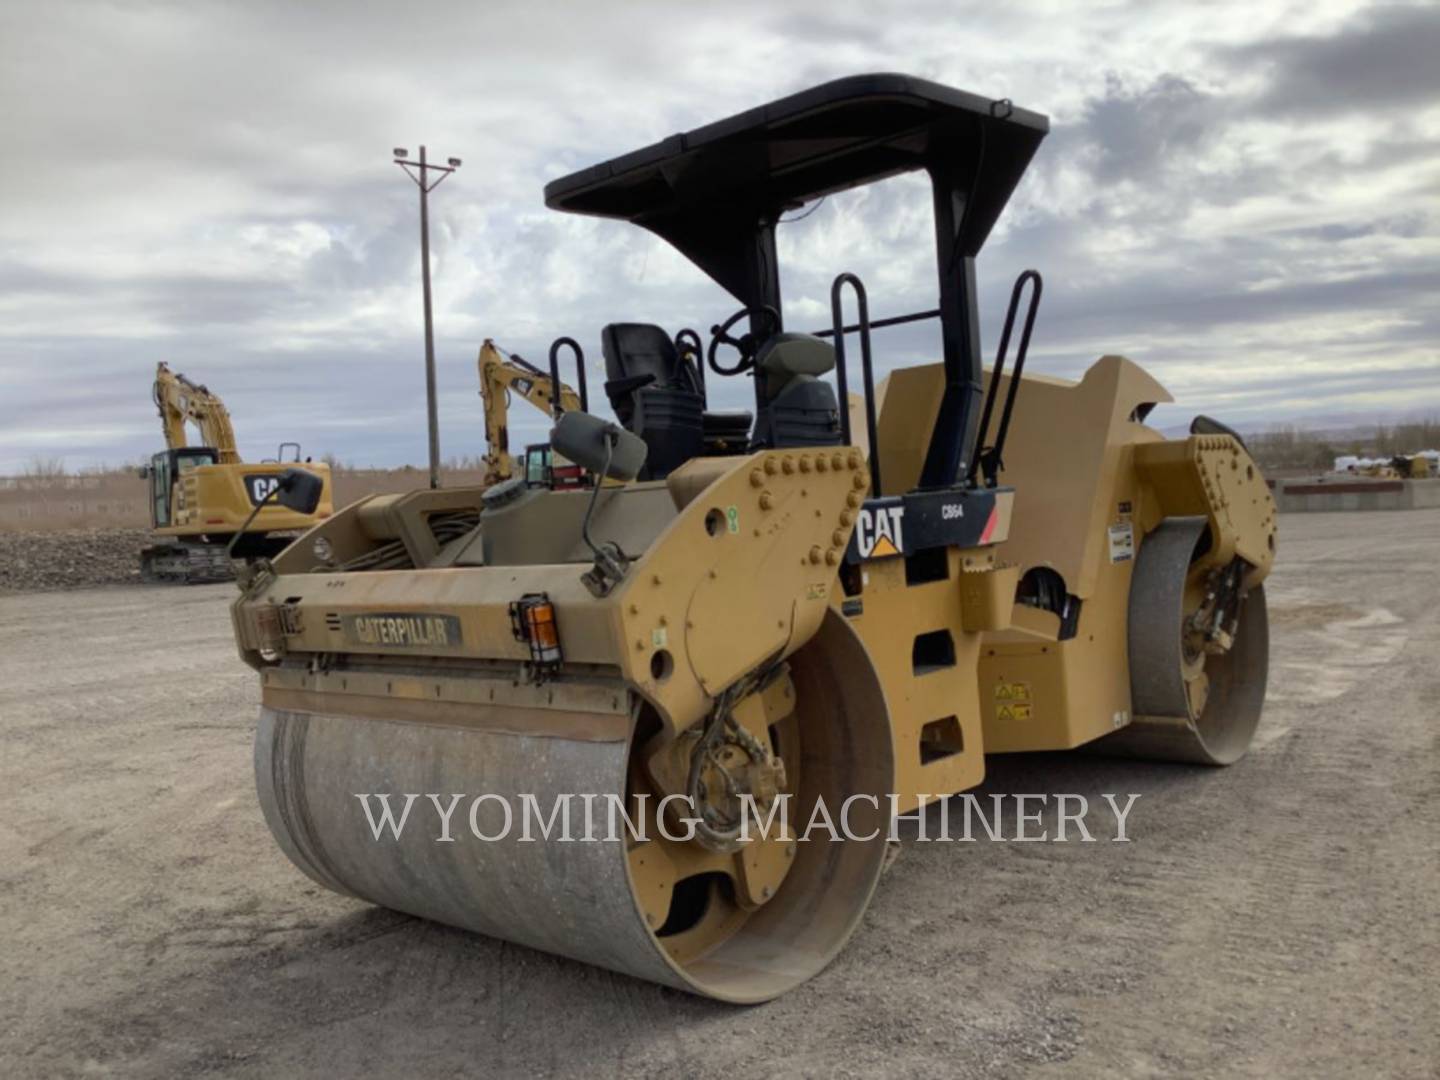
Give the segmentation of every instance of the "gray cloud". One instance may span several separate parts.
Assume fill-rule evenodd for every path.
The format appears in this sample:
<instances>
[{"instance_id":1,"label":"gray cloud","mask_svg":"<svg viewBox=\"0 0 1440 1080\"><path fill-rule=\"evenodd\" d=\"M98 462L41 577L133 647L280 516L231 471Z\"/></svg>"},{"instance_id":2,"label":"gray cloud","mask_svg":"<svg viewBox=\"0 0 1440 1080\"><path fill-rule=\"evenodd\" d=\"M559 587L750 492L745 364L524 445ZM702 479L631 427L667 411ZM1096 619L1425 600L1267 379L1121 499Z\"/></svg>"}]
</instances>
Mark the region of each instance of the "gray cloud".
<instances>
[{"instance_id":1,"label":"gray cloud","mask_svg":"<svg viewBox=\"0 0 1440 1080\"><path fill-rule=\"evenodd\" d=\"M1269 84L1256 103L1260 109L1287 115L1342 113L1380 114L1400 106L1434 107L1440 88L1440 7L1424 5L1378 6L1346 24L1335 33L1320 35L1294 35L1225 49L1223 55L1237 72L1257 63L1267 70Z\"/></svg>"},{"instance_id":2,"label":"gray cloud","mask_svg":"<svg viewBox=\"0 0 1440 1080\"><path fill-rule=\"evenodd\" d=\"M1188 156L1217 134L1222 105L1182 76L1164 75L1136 92L1128 92L1117 77L1110 75L1104 94L1088 100L1080 129L1094 149L1094 165L1091 175L1097 183L1104 184L1148 176L1166 169L1177 156Z\"/></svg>"}]
</instances>

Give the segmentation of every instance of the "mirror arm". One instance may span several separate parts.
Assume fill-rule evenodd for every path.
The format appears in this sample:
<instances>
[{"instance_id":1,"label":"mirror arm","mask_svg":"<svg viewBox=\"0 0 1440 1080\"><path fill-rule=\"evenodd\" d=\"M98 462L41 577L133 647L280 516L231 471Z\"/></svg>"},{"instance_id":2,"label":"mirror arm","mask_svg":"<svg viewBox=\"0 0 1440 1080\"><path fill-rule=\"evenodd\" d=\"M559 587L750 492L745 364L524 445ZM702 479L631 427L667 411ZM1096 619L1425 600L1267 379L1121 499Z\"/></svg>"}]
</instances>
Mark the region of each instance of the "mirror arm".
<instances>
[{"instance_id":1,"label":"mirror arm","mask_svg":"<svg viewBox=\"0 0 1440 1080\"><path fill-rule=\"evenodd\" d=\"M618 545L610 542L596 544L590 534L590 523L598 501L599 493L610 468L618 432L607 430L602 435L605 451L603 467L595 477L591 495L582 523L582 538L595 557L593 568L582 576L582 581L595 597L604 597L625 578L631 560Z\"/></svg>"},{"instance_id":2,"label":"mirror arm","mask_svg":"<svg viewBox=\"0 0 1440 1080\"><path fill-rule=\"evenodd\" d=\"M226 556L227 562L233 558L233 552L240 538L249 528L260 511L279 495L280 489L277 485L261 500L257 503L240 528L235 532L226 548Z\"/></svg>"}]
</instances>

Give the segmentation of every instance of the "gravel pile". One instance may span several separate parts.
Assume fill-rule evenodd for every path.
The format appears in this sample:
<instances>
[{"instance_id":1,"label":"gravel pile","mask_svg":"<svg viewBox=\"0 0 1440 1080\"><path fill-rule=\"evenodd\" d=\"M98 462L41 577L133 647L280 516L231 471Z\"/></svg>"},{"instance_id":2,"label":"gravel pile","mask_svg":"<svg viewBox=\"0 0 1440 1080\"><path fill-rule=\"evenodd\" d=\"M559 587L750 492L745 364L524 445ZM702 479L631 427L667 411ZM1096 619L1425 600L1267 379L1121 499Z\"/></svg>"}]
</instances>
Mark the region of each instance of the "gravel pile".
<instances>
[{"instance_id":1,"label":"gravel pile","mask_svg":"<svg viewBox=\"0 0 1440 1080\"><path fill-rule=\"evenodd\" d=\"M146 529L93 528L40 532L0 532L0 592L44 591L140 582L139 553L150 540Z\"/></svg>"}]
</instances>

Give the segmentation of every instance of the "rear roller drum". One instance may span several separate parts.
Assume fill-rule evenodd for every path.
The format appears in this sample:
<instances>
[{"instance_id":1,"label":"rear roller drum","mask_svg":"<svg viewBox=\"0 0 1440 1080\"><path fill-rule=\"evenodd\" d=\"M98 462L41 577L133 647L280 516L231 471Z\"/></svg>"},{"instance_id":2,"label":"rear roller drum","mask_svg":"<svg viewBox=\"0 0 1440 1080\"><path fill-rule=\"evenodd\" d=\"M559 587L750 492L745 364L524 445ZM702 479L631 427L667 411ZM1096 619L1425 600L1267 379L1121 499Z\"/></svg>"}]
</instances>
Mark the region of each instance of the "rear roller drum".
<instances>
[{"instance_id":1,"label":"rear roller drum","mask_svg":"<svg viewBox=\"0 0 1440 1080\"><path fill-rule=\"evenodd\" d=\"M884 810L894 774L884 697L863 645L845 622L831 613L815 638L788 662L743 692L718 721L667 743L643 706L628 739L606 741L527 735L523 714L504 730L434 726L419 721L262 709L256 741L257 788L267 822L286 856L317 882L346 895L721 1000L745 1004L771 999L819 972L845 944L866 909L885 857ZM561 842L557 822L550 839L521 840L521 797L529 794L548 818L558 795L570 795L572 836L584 836L580 797L591 793L601 822L611 793L647 817L644 841L613 840ZM791 793L790 832L741 844L733 834L736 793L750 791L761 805L782 792ZM847 796L875 795L879 810L861 801L850 819L855 834L879 830L873 841L798 839L818 798L836 818ZM660 839L655 804L678 787L698 792L703 828L690 841ZM386 829L376 841L356 794L383 794L398 815L407 793L419 793L399 840ZM441 828L427 794L464 793L449 823L453 842L436 842ZM502 839L480 841L471 832L471 817L487 837L504 831L504 805L512 806L512 826ZM686 827L671 819L670 835L683 837Z\"/></svg>"},{"instance_id":2,"label":"rear roller drum","mask_svg":"<svg viewBox=\"0 0 1440 1080\"><path fill-rule=\"evenodd\" d=\"M1263 585L1242 593L1237 588L1243 564L1206 569L1200 561L1207 537L1205 517L1169 518L1145 538L1137 557L1130 592L1128 635L1133 718L1127 727L1092 744L1099 753L1225 766L1244 756L1256 732L1264 700L1268 667L1268 618Z\"/></svg>"}]
</instances>

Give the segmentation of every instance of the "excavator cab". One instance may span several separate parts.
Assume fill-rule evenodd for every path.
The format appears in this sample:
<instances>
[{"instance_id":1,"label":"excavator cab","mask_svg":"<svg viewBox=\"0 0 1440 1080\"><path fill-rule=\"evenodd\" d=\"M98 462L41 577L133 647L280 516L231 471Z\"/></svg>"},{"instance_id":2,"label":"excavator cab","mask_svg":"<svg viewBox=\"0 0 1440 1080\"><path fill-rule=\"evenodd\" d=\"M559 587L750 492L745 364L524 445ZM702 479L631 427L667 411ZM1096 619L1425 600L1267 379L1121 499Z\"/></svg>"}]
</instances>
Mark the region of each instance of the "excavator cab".
<instances>
[{"instance_id":1,"label":"excavator cab","mask_svg":"<svg viewBox=\"0 0 1440 1080\"><path fill-rule=\"evenodd\" d=\"M151 524L155 529L172 525L175 484L182 472L200 466L218 464L218 450L208 447L184 447L160 452L152 456L150 464L142 470L142 476L150 481L150 496Z\"/></svg>"},{"instance_id":2,"label":"excavator cab","mask_svg":"<svg viewBox=\"0 0 1440 1080\"><path fill-rule=\"evenodd\" d=\"M550 443L528 444L525 452L523 476L525 487L558 490L582 488L588 487L590 482L581 466L567 461L555 453Z\"/></svg>"}]
</instances>

